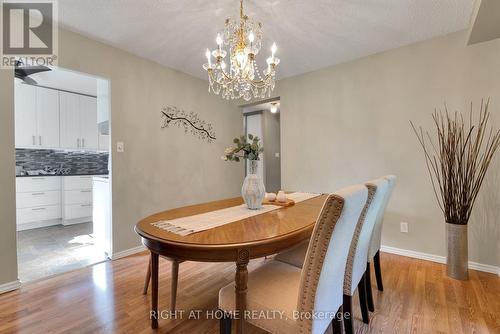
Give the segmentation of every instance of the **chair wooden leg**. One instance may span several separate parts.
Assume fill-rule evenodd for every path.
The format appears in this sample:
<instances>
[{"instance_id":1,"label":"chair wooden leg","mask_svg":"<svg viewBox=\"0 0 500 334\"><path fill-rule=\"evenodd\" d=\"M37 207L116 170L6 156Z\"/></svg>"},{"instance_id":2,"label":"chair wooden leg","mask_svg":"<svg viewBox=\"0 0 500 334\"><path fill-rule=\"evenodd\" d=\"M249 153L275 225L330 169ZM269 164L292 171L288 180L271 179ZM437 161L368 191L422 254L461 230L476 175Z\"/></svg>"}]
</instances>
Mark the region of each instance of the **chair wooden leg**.
<instances>
[{"instance_id":1,"label":"chair wooden leg","mask_svg":"<svg viewBox=\"0 0 500 334\"><path fill-rule=\"evenodd\" d=\"M342 332L342 315L343 309L341 305L340 307L336 314L334 319L332 319L332 330L333 334L341 334Z\"/></svg>"},{"instance_id":2,"label":"chair wooden leg","mask_svg":"<svg viewBox=\"0 0 500 334\"><path fill-rule=\"evenodd\" d=\"M366 287L365 276L364 274L361 280L358 285L358 290L360 305L363 321L365 324L369 324L369 315L367 302L366 293Z\"/></svg>"},{"instance_id":3,"label":"chair wooden leg","mask_svg":"<svg viewBox=\"0 0 500 334\"><path fill-rule=\"evenodd\" d=\"M344 329L346 334L353 334L353 324L352 303L352 296L346 295L344 293L343 298L343 315Z\"/></svg>"},{"instance_id":4,"label":"chair wooden leg","mask_svg":"<svg viewBox=\"0 0 500 334\"><path fill-rule=\"evenodd\" d=\"M176 307L176 301L177 293L178 279L179 265L179 261L174 259L172 262L171 275L171 311L175 313Z\"/></svg>"},{"instance_id":5,"label":"chair wooden leg","mask_svg":"<svg viewBox=\"0 0 500 334\"><path fill-rule=\"evenodd\" d=\"M230 316L226 314L224 314L224 315L220 320L220 334L231 334L232 326L232 320Z\"/></svg>"},{"instance_id":6,"label":"chair wooden leg","mask_svg":"<svg viewBox=\"0 0 500 334\"><path fill-rule=\"evenodd\" d=\"M147 273L145 279L143 291L143 295L146 295L148 291L148 289L151 277L151 256L150 254L148 269L147 268Z\"/></svg>"},{"instance_id":7,"label":"chair wooden leg","mask_svg":"<svg viewBox=\"0 0 500 334\"><path fill-rule=\"evenodd\" d=\"M383 286L381 269L380 262L380 253L378 250L374 257L374 267L376 276L377 286L379 291L383 291Z\"/></svg>"},{"instance_id":8,"label":"chair wooden leg","mask_svg":"<svg viewBox=\"0 0 500 334\"><path fill-rule=\"evenodd\" d=\"M372 312L374 312L375 309L374 308L373 296L372 292L371 279L370 264L368 261L367 266L367 268L365 274L366 290L367 294L367 298L368 310Z\"/></svg>"}]
</instances>

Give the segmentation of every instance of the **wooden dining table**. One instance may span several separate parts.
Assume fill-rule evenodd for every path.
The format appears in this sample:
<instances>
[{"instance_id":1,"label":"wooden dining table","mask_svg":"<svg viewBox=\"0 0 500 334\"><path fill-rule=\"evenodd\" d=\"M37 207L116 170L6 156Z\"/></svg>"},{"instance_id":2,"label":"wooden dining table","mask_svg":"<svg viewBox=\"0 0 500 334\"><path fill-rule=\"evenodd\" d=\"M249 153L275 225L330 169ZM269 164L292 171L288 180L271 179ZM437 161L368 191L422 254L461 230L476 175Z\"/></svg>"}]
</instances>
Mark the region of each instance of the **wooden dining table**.
<instances>
[{"instance_id":1,"label":"wooden dining table","mask_svg":"<svg viewBox=\"0 0 500 334\"><path fill-rule=\"evenodd\" d=\"M242 198L234 198L221 200L173 209L157 213L147 217L138 222L135 229L142 239L142 243L151 251L151 278L152 282L151 321L151 328L158 328L158 275L159 255L172 259L177 263L184 261L213 262L232 262L236 263L235 286L235 310L240 316L236 321L237 334L243 334L245 323L243 315L245 315L248 274L247 265L251 259L269 256L277 253L310 238L318 215L328 195L322 195L297 203L292 206L280 208L272 211L256 215L251 217L206 230L184 236L179 235L154 226L153 223L205 213L243 204Z\"/></svg>"}]
</instances>

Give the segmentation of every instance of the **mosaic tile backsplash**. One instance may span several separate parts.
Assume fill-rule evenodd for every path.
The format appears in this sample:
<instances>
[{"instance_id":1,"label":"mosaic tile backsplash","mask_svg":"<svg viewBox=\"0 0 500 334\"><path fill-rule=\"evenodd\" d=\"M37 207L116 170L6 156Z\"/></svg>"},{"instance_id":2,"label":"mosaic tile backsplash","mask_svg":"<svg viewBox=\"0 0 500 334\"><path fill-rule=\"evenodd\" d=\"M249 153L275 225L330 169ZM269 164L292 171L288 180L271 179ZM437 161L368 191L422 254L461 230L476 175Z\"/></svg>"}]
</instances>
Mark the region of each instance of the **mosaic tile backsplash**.
<instances>
[{"instance_id":1,"label":"mosaic tile backsplash","mask_svg":"<svg viewBox=\"0 0 500 334\"><path fill-rule=\"evenodd\" d=\"M58 150L16 149L16 166L22 166L25 171L44 170L57 170L57 174L70 174L83 175L108 174L108 162L109 152L91 152Z\"/></svg>"}]
</instances>

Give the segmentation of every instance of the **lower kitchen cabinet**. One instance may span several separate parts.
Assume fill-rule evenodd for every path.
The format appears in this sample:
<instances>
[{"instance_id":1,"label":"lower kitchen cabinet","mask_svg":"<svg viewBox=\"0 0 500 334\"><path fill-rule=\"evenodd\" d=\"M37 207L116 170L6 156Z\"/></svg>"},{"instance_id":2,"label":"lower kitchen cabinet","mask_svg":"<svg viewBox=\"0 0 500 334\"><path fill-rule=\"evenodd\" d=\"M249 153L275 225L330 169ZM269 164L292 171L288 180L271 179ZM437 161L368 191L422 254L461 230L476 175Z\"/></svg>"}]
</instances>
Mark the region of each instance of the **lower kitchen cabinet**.
<instances>
[{"instance_id":1,"label":"lower kitchen cabinet","mask_svg":"<svg viewBox=\"0 0 500 334\"><path fill-rule=\"evenodd\" d=\"M17 216L16 223L18 231L35 228L43 227L60 224L62 216L61 203L61 177L57 176L52 176L48 177L21 177L16 178L16 202Z\"/></svg>"},{"instance_id":2,"label":"lower kitchen cabinet","mask_svg":"<svg viewBox=\"0 0 500 334\"><path fill-rule=\"evenodd\" d=\"M87 222L91 222L93 213L93 205L92 182L93 176L89 175L83 175L79 176L48 176L16 177L16 193L17 227L18 231L61 224L65 225L69 225Z\"/></svg>"},{"instance_id":3,"label":"lower kitchen cabinet","mask_svg":"<svg viewBox=\"0 0 500 334\"><path fill-rule=\"evenodd\" d=\"M23 230L49 226L56 225L60 225L61 211L61 205L52 205L50 206L42 206L27 208L17 209L17 230L19 231Z\"/></svg>"},{"instance_id":4,"label":"lower kitchen cabinet","mask_svg":"<svg viewBox=\"0 0 500 334\"><path fill-rule=\"evenodd\" d=\"M62 209L63 209L62 218L62 225L70 225L79 223L92 221L92 176L84 176L63 176L62 196L63 200Z\"/></svg>"}]
</instances>

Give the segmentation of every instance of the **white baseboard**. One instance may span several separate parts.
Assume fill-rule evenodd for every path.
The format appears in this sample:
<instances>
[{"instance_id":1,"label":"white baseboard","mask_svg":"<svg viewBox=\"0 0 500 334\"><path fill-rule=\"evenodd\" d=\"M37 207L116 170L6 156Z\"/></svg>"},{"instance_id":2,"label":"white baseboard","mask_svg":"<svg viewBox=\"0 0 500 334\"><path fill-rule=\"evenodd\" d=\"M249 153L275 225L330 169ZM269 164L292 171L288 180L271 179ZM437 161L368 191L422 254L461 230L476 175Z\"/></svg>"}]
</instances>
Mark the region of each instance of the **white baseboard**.
<instances>
[{"instance_id":1,"label":"white baseboard","mask_svg":"<svg viewBox=\"0 0 500 334\"><path fill-rule=\"evenodd\" d=\"M118 259L131 255L142 252L146 250L146 247L143 245L142 245L122 251L118 252L112 254L111 259L114 260Z\"/></svg>"},{"instance_id":2,"label":"white baseboard","mask_svg":"<svg viewBox=\"0 0 500 334\"><path fill-rule=\"evenodd\" d=\"M3 284L0 285L0 294L15 290L21 287L21 283L19 280L15 280L17 281L10 282Z\"/></svg>"},{"instance_id":3,"label":"white baseboard","mask_svg":"<svg viewBox=\"0 0 500 334\"><path fill-rule=\"evenodd\" d=\"M431 254L410 250L403 249L387 246L381 246L381 251L384 252L403 256L425 260L439 263L444 264L446 263L446 257L437 255ZM475 270L496 274L500 277L500 267L469 261L469 268Z\"/></svg>"}]
</instances>

